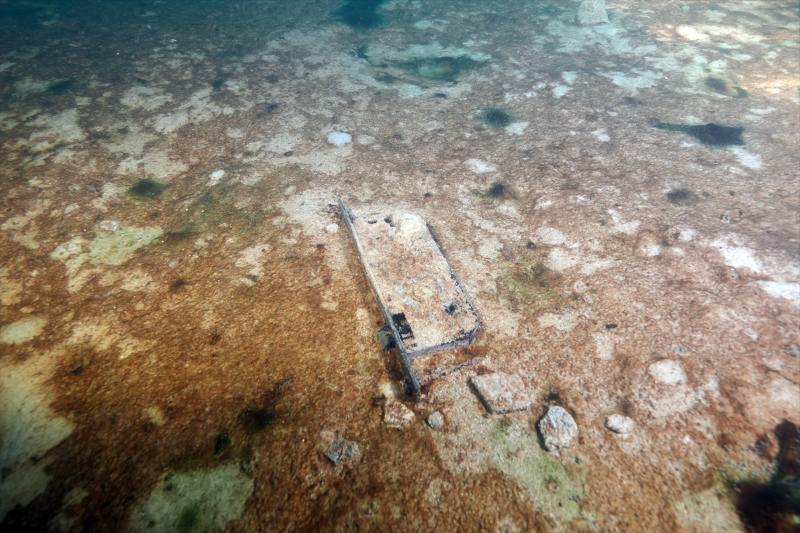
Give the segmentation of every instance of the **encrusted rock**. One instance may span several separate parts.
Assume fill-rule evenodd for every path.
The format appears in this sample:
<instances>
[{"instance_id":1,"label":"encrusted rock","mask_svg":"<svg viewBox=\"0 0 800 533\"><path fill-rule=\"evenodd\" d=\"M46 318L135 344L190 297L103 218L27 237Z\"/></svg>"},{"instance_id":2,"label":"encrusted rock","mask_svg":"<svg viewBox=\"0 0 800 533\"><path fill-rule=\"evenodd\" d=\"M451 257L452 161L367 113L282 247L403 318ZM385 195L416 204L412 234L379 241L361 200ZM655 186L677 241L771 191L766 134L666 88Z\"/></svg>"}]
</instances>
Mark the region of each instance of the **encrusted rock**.
<instances>
[{"instance_id":1,"label":"encrusted rock","mask_svg":"<svg viewBox=\"0 0 800 533\"><path fill-rule=\"evenodd\" d=\"M616 433L625 435L631 433L635 426L634 421L629 417L617 414L613 414L608 416L605 423L605 427L609 430Z\"/></svg>"},{"instance_id":2,"label":"encrusted rock","mask_svg":"<svg viewBox=\"0 0 800 533\"><path fill-rule=\"evenodd\" d=\"M605 7L605 0L584 0L580 5L577 14L577 20L580 25L592 25L602 23L608 23L609 21Z\"/></svg>"},{"instance_id":3,"label":"encrusted rock","mask_svg":"<svg viewBox=\"0 0 800 533\"><path fill-rule=\"evenodd\" d=\"M414 413L400 401L393 399L388 399L384 402L383 409L383 423L390 426L399 428L414 419Z\"/></svg>"},{"instance_id":4,"label":"encrusted rock","mask_svg":"<svg viewBox=\"0 0 800 533\"><path fill-rule=\"evenodd\" d=\"M343 439L336 439L330 443L324 453L325 457L331 461L334 464L344 461L356 461L361 458L361 453L360 448L357 443Z\"/></svg>"},{"instance_id":5,"label":"encrusted rock","mask_svg":"<svg viewBox=\"0 0 800 533\"><path fill-rule=\"evenodd\" d=\"M557 406L551 406L545 416L539 421L538 426L540 432L543 438L545 448L549 451L568 447L572 439L578 436L578 427L573 418L565 409Z\"/></svg>"},{"instance_id":6,"label":"encrusted rock","mask_svg":"<svg viewBox=\"0 0 800 533\"><path fill-rule=\"evenodd\" d=\"M490 412L494 414L500 414L529 409L531 402L522 380L518 375L507 374L500 372L492 374L473 377L472 381L480 398Z\"/></svg>"},{"instance_id":7,"label":"encrusted rock","mask_svg":"<svg viewBox=\"0 0 800 533\"><path fill-rule=\"evenodd\" d=\"M443 417L439 411L436 411L428 416L425 420L426 424L432 429L439 429L444 425L444 421Z\"/></svg>"}]
</instances>

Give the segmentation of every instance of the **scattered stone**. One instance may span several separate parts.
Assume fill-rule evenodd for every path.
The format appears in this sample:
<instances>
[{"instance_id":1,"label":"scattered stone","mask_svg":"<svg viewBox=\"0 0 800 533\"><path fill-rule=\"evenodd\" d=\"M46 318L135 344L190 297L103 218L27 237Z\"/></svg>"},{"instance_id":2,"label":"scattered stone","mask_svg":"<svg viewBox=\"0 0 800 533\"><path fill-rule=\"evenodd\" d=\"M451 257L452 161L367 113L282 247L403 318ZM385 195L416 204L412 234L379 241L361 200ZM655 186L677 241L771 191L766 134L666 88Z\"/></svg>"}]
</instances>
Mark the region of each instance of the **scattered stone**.
<instances>
[{"instance_id":1,"label":"scattered stone","mask_svg":"<svg viewBox=\"0 0 800 533\"><path fill-rule=\"evenodd\" d=\"M436 411L428 416L425 420L426 424L433 430L440 429L444 425L444 421L443 417L439 411Z\"/></svg>"},{"instance_id":2,"label":"scattered stone","mask_svg":"<svg viewBox=\"0 0 800 533\"><path fill-rule=\"evenodd\" d=\"M339 225L335 223L333 223L326 226L325 229L328 233L337 233L339 229Z\"/></svg>"},{"instance_id":3,"label":"scattered stone","mask_svg":"<svg viewBox=\"0 0 800 533\"><path fill-rule=\"evenodd\" d=\"M625 435L631 433L635 426L634 421L629 417L617 414L612 414L606 419L605 426L608 430L616 433Z\"/></svg>"},{"instance_id":4,"label":"scattered stone","mask_svg":"<svg viewBox=\"0 0 800 533\"><path fill-rule=\"evenodd\" d=\"M343 439L336 439L331 442L324 453L325 457L333 463L334 465L340 462L355 461L359 460L361 457L361 450L357 443Z\"/></svg>"},{"instance_id":5,"label":"scattered stone","mask_svg":"<svg viewBox=\"0 0 800 533\"><path fill-rule=\"evenodd\" d=\"M350 134L338 131L334 131L329 134L327 138L327 142L335 146L342 146L346 144L351 142L352 138Z\"/></svg>"},{"instance_id":6,"label":"scattered stone","mask_svg":"<svg viewBox=\"0 0 800 533\"><path fill-rule=\"evenodd\" d=\"M499 373L473 377L472 381L481 400L492 414L500 414L529 409L531 402L522 380L518 375Z\"/></svg>"},{"instance_id":7,"label":"scattered stone","mask_svg":"<svg viewBox=\"0 0 800 533\"><path fill-rule=\"evenodd\" d=\"M383 423L392 427L401 428L404 424L413 420L415 416L413 412L400 401L393 399L388 399L384 402L383 409Z\"/></svg>"},{"instance_id":8,"label":"scattered stone","mask_svg":"<svg viewBox=\"0 0 800 533\"><path fill-rule=\"evenodd\" d=\"M580 5L577 14L577 21L582 25L591 25L603 23L608 23L609 21L605 7L605 0L584 0Z\"/></svg>"},{"instance_id":9,"label":"scattered stone","mask_svg":"<svg viewBox=\"0 0 800 533\"><path fill-rule=\"evenodd\" d=\"M578 436L578 427L572 416L563 408L556 406L551 406L545 416L539 421L538 426L540 432L543 438L545 448L549 451L568 447L572 439Z\"/></svg>"},{"instance_id":10,"label":"scattered stone","mask_svg":"<svg viewBox=\"0 0 800 533\"><path fill-rule=\"evenodd\" d=\"M99 227L104 230L109 231L117 231L120 226L119 222L115 221L107 220L103 220L99 222Z\"/></svg>"}]
</instances>

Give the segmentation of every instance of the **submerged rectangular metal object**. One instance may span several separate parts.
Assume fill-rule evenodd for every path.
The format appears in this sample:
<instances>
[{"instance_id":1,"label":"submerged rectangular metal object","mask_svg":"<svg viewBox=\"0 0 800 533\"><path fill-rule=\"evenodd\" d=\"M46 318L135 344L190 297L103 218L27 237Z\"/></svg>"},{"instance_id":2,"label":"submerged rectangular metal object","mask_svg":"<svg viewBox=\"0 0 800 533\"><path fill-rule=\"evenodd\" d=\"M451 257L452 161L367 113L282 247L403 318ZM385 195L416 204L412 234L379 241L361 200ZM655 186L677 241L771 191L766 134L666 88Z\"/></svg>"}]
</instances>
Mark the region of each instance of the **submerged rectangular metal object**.
<instances>
[{"instance_id":1,"label":"submerged rectangular metal object","mask_svg":"<svg viewBox=\"0 0 800 533\"><path fill-rule=\"evenodd\" d=\"M340 200L339 205L355 245L369 282L385 320L384 329L394 341L410 389L416 393L420 385L411 367L410 359L470 344L478 330L479 320L457 279L430 232L426 222L418 214L400 209L374 214L349 213Z\"/></svg>"}]
</instances>

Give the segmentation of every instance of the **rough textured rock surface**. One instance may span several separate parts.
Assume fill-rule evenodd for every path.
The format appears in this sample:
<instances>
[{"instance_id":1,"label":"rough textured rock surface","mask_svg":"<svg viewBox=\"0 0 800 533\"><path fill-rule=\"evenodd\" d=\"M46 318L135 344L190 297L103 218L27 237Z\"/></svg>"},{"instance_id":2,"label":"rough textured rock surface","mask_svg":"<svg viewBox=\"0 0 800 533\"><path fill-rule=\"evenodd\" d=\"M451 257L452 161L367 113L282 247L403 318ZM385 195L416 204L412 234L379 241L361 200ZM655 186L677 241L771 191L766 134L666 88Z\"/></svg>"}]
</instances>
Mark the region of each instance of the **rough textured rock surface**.
<instances>
[{"instance_id":1,"label":"rough textured rock surface","mask_svg":"<svg viewBox=\"0 0 800 533\"><path fill-rule=\"evenodd\" d=\"M628 434L632 432L635 426L634 421L629 417L617 414L612 414L606 419L605 426L607 429L615 433L622 434Z\"/></svg>"},{"instance_id":2,"label":"rough textured rock surface","mask_svg":"<svg viewBox=\"0 0 800 533\"><path fill-rule=\"evenodd\" d=\"M609 21L605 7L605 0L584 0L579 7L577 14L577 21L582 25L593 25L603 23L608 23Z\"/></svg>"},{"instance_id":3,"label":"rough textured rock surface","mask_svg":"<svg viewBox=\"0 0 800 533\"><path fill-rule=\"evenodd\" d=\"M405 424L413 420L415 416L413 412L400 401L393 399L387 399L384 404L383 409L383 417L382 422L387 425L400 428Z\"/></svg>"},{"instance_id":4,"label":"rough textured rock surface","mask_svg":"<svg viewBox=\"0 0 800 533\"><path fill-rule=\"evenodd\" d=\"M425 420L427 425L432 429L440 429L444 425L444 421L443 417L440 412L437 411L429 415Z\"/></svg>"},{"instance_id":5,"label":"rough textured rock surface","mask_svg":"<svg viewBox=\"0 0 800 533\"><path fill-rule=\"evenodd\" d=\"M557 406L552 406L538 424L539 430L543 438L545 448L550 451L568 447L573 439L578 436L578 427L573 418L565 409Z\"/></svg>"},{"instance_id":6,"label":"rough textured rock surface","mask_svg":"<svg viewBox=\"0 0 800 533\"><path fill-rule=\"evenodd\" d=\"M522 380L518 375L507 374L500 372L492 374L473 377L472 382L480 398L488 410L494 414L499 414L529 409L531 402Z\"/></svg>"},{"instance_id":7,"label":"rough textured rock surface","mask_svg":"<svg viewBox=\"0 0 800 533\"><path fill-rule=\"evenodd\" d=\"M361 450L357 443L344 439L336 439L329 444L324 453L325 457L331 461L334 464L345 461L358 461L361 457Z\"/></svg>"}]
</instances>

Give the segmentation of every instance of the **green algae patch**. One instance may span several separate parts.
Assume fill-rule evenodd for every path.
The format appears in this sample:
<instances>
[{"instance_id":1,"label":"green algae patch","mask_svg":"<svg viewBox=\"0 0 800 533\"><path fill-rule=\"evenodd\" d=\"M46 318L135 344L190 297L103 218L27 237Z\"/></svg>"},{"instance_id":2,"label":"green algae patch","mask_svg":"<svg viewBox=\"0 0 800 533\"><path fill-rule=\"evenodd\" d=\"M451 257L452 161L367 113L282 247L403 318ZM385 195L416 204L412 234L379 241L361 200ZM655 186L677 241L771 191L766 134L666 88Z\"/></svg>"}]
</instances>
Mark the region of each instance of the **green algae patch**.
<instances>
[{"instance_id":1,"label":"green algae patch","mask_svg":"<svg viewBox=\"0 0 800 533\"><path fill-rule=\"evenodd\" d=\"M515 479L545 513L554 516L559 520L570 521L578 517L580 513L579 496L578 489L562 465L557 461L547 456L533 456L526 453L523 457L512 456L503 463L496 465L499 470Z\"/></svg>"},{"instance_id":2,"label":"green algae patch","mask_svg":"<svg viewBox=\"0 0 800 533\"><path fill-rule=\"evenodd\" d=\"M134 510L132 517L133 528L137 531L151 533L203 533L220 531L242 514L246 501L254 491L254 481L240 471L239 466L234 464L213 468L166 474L147 500Z\"/></svg>"},{"instance_id":3,"label":"green algae patch","mask_svg":"<svg viewBox=\"0 0 800 533\"><path fill-rule=\"evenodd\" d=\"M141 228L130 227L111 232L99 232L89 246L89 255L91 263L95 265L109 265L118 266L129 260L138 249L144 247L163 234L163 230L157 227Z\"/></svg>"}]
</instances>

